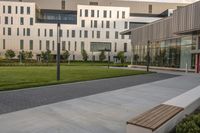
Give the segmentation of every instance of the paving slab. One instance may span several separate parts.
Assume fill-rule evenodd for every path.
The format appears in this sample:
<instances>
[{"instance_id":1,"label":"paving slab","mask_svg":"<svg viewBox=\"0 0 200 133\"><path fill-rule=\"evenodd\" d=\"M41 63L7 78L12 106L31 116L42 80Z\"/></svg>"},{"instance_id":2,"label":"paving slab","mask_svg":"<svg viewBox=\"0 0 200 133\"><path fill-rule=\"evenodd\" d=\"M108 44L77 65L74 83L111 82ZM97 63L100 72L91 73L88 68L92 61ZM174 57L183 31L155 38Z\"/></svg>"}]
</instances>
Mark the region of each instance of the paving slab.
<instances>
[{"instance_id":1,"label":"paving slab","mask_svg":"<svg viewBox=\"0 0 200 133\"><path fill-rule=\"evenodd\" d=\"M126 127L126 121L143 112L187 91L199 85L200 85L200 76L196 75L185 75L177 77L160 81L153 82L141 85L126 88L102 93L78 98L64 101L56 103L33 108L15 112L0 115L0 132L5 133L125 133Z\"/></svg>"}]
</instances>

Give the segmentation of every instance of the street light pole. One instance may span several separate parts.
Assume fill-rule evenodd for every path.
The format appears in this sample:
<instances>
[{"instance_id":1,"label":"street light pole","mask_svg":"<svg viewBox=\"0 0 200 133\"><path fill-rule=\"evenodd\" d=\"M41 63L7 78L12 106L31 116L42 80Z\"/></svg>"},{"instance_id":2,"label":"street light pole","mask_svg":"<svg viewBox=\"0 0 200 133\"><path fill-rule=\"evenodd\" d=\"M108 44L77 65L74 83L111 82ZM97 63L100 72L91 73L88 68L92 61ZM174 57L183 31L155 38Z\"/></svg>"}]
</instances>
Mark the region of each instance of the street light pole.
<instances>
[{"instance_id":1,"label":"street light pole","mask_svg":"<svg viewBox=\"0 0 200 133\"><path fill-rule=\"evenodd\" d=\"M148 41L147 48L147 72L149 72L150 59L150 41Z\"/></svg>"},{"instance_id":2,"label":"street light pole","mask_svg":"<svg viewBox=\"0 0 200 133\"><path fill-rule=\"evenodd\" d=\"M61 80L60 79L60 23L58 23L57 26L57 81Z\"/></svg>"}]
</instances>

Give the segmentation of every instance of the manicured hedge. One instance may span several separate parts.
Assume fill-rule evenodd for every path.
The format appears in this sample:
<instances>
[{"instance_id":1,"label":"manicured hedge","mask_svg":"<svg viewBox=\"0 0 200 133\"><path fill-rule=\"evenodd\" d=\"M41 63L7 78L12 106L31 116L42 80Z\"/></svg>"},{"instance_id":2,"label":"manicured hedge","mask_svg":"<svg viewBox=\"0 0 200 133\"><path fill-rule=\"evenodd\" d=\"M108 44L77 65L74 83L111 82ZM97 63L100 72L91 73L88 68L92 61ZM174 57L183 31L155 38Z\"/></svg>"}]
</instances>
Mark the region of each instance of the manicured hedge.
<instances>
[{"instance_id":1,"label":"manicured hedge","mask_svg":"<svg viewBox=\"0 0 200 133\"><path fill-rule=\"evenodd\" d=\"M181 121L176 127L176 133L200 133L200 112L199 114L195 114L188 116Z\"/></svg>"}]
</instances>

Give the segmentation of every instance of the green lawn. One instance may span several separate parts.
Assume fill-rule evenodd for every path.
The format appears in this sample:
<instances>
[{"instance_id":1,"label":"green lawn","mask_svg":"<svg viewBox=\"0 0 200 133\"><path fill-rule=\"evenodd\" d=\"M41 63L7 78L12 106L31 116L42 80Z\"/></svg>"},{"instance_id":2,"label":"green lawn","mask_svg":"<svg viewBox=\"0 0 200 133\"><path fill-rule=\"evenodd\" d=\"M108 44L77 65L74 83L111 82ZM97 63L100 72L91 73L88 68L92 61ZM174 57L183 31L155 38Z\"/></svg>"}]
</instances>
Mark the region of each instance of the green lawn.
<instances>
[{"instance_id":1,"label":"green lawn","mask_svg":"<svg viewBox=\"0 0 200 133\"><path fill-rule=\"evenodd\" d=\"M99 79L123 76L134 75L141 74L145 74L145 72L139 71L128 70L112 69L107 69L106 67L98 66L91 66L84 65L80 66L61 66L61 79L58 83L56 80L56 67L54 66L28 67L19 66L15 67L0 67L0 91L7 90L11 90L25 88L40 86L56 84L67 83L82 81Z\"/></svg>"}]
</instances>

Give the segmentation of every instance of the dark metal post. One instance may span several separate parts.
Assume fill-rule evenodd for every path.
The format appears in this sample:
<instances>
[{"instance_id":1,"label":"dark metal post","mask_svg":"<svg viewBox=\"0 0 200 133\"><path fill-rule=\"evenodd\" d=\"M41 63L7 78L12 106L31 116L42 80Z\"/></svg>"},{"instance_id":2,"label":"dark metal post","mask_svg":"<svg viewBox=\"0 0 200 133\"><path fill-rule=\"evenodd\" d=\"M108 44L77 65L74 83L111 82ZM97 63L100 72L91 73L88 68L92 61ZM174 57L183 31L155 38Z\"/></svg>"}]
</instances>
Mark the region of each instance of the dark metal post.
<instances>
[{"instance_id":1,"label":"dark metal post","mask_svg":"<svg viewBox=\"0 0 200 133\"><path fill-rule=\"evenodd\" d=\"M150 59L150 41L148 41L147 48L147 72L149 72Z\"/></svg>"},{"instance_id":2,"label":"dark metal post","mask_svg":"<svg viewBox=\"0 0 200 133\"><path fill-rule=\"evenodd\" d=\"M57 81L61 80L60 79L60 23L58 23L57 26Z\"/></svg>"},{"instance_id":3,"label":"dark metal post","mask_svg":"<svg viewBox=\"0 0 200 133\"><path fill-rule=\"evenodd\" d=\"M108 70L110 67L110 51L108 49L107 53L108 51Z\"/></svg>"}]
</instances>

